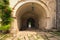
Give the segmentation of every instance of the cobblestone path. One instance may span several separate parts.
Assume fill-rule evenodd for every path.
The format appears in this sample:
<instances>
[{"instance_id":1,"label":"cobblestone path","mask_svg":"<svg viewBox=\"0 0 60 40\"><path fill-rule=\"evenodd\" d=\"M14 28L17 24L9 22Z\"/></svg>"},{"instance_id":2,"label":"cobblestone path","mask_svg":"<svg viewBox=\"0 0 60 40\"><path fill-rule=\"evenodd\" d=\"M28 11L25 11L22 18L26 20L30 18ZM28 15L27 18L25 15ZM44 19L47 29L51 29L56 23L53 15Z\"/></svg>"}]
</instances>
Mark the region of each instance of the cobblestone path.
<instances>
[{"instance_id":1,"label":"cobblestone path","mask_svg":"<svg viewBox=\"0 0 60 40\"><path fill-rule=\"evenodd\" d=\"M36 32L30 31L32 32L26 31L22 31L17 34L19 36L15 36L17 37L13 39L15 40L44 40L44 39L41 35Z\"/></svg>"},{"instance_id":2,"label":"cobblestone path","mask_svg":"<svg viewBox=\"0 0 60 40\"><path fill-rule=\"evenodd\" d=\"M33 31L21 31L19 32L13 36L12 36L8 38L5 39L7 40L60 40L60 37L55 35L50 32L45 32Z\"/></svg>"}]
</instances>

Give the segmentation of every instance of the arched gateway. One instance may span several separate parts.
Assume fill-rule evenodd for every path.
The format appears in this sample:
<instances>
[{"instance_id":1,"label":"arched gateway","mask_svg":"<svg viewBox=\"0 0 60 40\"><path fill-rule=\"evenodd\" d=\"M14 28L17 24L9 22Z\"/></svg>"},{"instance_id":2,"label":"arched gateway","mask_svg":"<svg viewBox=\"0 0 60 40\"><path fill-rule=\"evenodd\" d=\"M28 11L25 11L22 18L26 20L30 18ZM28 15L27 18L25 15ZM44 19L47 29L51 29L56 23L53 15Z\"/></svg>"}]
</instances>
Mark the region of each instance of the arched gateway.
<instances>
[{"instance_id":1,"label":"arched gateway","mask_svg":"<svg viewBox=\"0 0 60 40\"><path fill-rule=\"evenodd\" d=\"M24 2L20 2L17 4L16 5L14 8L13 12L12 13L13 20L12 23L11 28L11 32L18 32L20 30L30 28L28 26L30 21L31 24L31 29L32 27L42 29L42 30L47 29L51 29L53 25L52 26L52 21L50 16L50 12L49 9L45 3L40 1L26 1Z\"/></svg>"}]
</instances>

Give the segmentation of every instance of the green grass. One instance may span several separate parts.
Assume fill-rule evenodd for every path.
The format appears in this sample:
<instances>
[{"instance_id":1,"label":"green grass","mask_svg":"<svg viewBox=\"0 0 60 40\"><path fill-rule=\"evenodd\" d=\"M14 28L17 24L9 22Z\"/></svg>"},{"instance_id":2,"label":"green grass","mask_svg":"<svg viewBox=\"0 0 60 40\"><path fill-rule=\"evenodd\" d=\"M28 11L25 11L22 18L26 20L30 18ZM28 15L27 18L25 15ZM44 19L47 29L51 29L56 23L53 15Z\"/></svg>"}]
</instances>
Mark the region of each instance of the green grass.
<instances>
[{"instance_id":1,"label":"green grass","mask_svg":"<svg viewBox=\"0 0 60 40\"><path fill-rule=\"evenodd\" d=\"M60 32L56 31L57 32L48 32L51 34L56 36L60 36Z\"/></svg>"},{"instance_id":2,"label":"green grass","mask_svg":"<svg viewBox=\"0 0 60 40\"><path fill-rule=\"evenodd\" d=\"M55 35L60 36L60 32L53 32Z\"/></svg>"}]
</instances>

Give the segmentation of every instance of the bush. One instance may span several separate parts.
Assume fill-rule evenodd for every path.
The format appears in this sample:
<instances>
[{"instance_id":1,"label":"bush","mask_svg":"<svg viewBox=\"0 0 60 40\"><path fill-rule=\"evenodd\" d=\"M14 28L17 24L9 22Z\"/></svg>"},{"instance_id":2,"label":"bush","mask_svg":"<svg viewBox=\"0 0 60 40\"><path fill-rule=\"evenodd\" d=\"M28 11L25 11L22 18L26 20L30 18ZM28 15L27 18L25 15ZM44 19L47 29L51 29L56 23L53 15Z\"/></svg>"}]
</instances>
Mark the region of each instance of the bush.
<instances>
[{"instance_id":1,"label":"bush","mask_svg":"<svg viewBox=\"0 0 60 40\"><path fill-rule=\"evenodd\" d=\"M10 26L10 23L9 25L2 26L1 25L0 30L4 31L2 30L9 30Z\"/></svg>"},{"instance_id":2,"label":"bush","mask_svg":"<svg viewBox=\"0 0 60 40\"><path fill-rule=\"evenodd\" d=\"M5 31L9 30L10 26L10 23L12 19L11 14L11 8L9 6L9 0L0 0L0 18L2 19L1 24L0 30Z\"/></svg>"},{"instance_id":3,"label":"bush","mask_svg":"<svg viewBox=\"0 0 60 40\"><path fill-rule=\"evenodd\" d=\"M10 23L9 25L5 25L4 27L4 25L0 27L0 32L5 34L8 33L9 33Z\"/></svg>"}]
</instances>

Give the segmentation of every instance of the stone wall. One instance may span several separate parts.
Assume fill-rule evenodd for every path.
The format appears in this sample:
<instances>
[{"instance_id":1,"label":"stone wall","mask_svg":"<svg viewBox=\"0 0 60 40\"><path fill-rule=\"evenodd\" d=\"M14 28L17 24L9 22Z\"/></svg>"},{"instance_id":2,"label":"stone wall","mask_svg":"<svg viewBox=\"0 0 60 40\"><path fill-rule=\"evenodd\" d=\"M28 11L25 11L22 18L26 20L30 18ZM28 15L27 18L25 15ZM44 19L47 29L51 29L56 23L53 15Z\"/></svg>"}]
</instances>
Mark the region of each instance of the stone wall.
<instances>
[{"instance_id":1,"label":"stone wall","mask_svg":"<svg viewBox=\"0 0 60 40\"><path fill-rule=\"evenodd\" d=\"M56 0L40 0L42 1L46 4L50 12L50 14L51 20L49 20L53 22L51 23L54 29L55 28L56 30Z\"/></svg>"},{"instance_id":2,"label":"stone wall","mask_svg":"<svg viewBox=\"0 0 60 40\"><path fill-rule=\"evenodd\" d=\"M57 0L57 5L56 9L57 7L56 15L57 23L56 21L57 25L56 26L59 31L60 29L60 0Z\"/></svg>"},{"instance_id":3,"label":"stone wall","mask_svg":"<svg viewBox=\"0 0 60 40\"><path fill-rule=\"evenodd\" d=\"M23 0L21 1L21 0L10 0L10 5L12 7L14 13L13 14L15 13L14 11L15 11L16 9L13 8L17 5L19 6L18 3L20 3L20 2L22 3L27 1L40 1L41 3L44 3L42 5L44 4L45 6L43 6L44 8L48 8L49 10L48 10L48 15L47 16L49 16L49 17L46 17L47 25L46 27L50 29L53 27L53 28L56 28L56 0ZM47 10L44 10L47 11ZM45 7L45 6L47 6ZM42 10L42 9L41 10ZM43 13L44 13L44 12ZM46 13L47 14L47 13ZM43 24L42 25L43 25ZM48 27L47 27L48 26Z\"/></svg>"}]
</instances>

